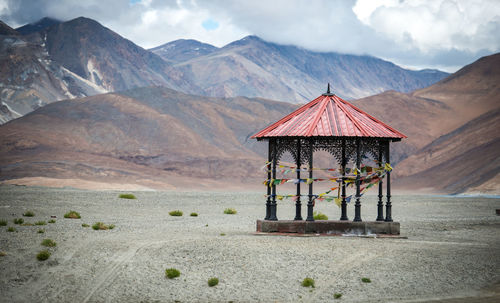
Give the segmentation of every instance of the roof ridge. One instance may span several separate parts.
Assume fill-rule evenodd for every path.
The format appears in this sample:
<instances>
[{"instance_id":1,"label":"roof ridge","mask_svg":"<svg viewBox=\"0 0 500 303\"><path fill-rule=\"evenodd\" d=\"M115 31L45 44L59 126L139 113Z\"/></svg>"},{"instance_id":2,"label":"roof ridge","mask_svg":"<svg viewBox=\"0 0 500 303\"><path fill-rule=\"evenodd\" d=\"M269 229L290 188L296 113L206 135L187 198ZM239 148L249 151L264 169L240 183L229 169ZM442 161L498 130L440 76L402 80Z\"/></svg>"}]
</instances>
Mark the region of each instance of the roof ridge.
<instances>
[{"instance_id":1,"label":"roof ridge","mask_svg":"<svg viewBox=\"0 0 500 303\"><path fill-rule=\"evenodd\" d=\"M311 136L313 131L316 126L316 125L321 117L324 110L329 101L329 100L324 101L322 100L328 99L329 96L323 96L324 98L319 102L317 103L321 103L322 101L322 104L321 104L317 114L316 115L307 132L306 131L306 136Z\"/></svg>"}]
</instances>

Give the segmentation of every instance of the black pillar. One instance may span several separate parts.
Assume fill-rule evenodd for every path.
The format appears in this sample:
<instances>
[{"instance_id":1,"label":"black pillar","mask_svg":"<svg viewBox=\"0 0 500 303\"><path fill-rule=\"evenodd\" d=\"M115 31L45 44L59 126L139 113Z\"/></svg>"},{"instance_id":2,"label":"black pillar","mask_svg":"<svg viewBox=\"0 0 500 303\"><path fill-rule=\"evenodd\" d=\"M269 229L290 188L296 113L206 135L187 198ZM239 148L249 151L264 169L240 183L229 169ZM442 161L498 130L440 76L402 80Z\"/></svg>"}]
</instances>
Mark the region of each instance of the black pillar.
<instances>
[{"instance_id":1,"label":"black pillar","mask_svg":"<svg viewBox=\"0 0 500 303\"><path fill-rule=\"evenodd\" d=\"M347 213L347 204L345 199L346 197L345 175L346 165L346 144L345 139L342 139L342 158L341 162L342 170L342 180L341 185L342 189L342 193L341 198L342 196L341 209L341 216L340 220L348 220Z\"/></svg>"},{"instance_id":2,"label":"black pillar","mask_svg":"<svg viewBox=\"0 0 500 303\"><path fill-rule=\"evenodd\" d=\"M270 216L268 220L276 221L278 220L276 214L276 205L277 207L276 200L276 186L273 182L272 187L272 199L270 207ZM274 146L272 156L272 180L276 179L276 175L277 155L277 150L278 148L277 143L275 138L274 141Z\"/></svg>"},{"instance_id":3,"label":"black pillar","mask_svg":"<svg viewBox=\"0 0 500 303\"><path fill-rule=\"evenodd\" d=\"M361 170L360 172L361 152L361 144L360 139L356 139L356 168L357 172L356 177L356 193L355 212L355 216L353 220L355 222L362 222L361 215L360 190L360 186L361 182L360 178Z\"/></svg>"},{"instance_id":4,"label":"black pillar","mask_svg":"<svg viewBox=\"0 0 500 303\"><path fill-rule=\"evenodd\" d=\"M314 221L313 210L313 183L312 181L309 185L309 194L308 196L309 198L307 206L307 216L306 221ZM309 141L309 178L312 179L313 177L313 141L311 138Z\"/></svg>"},{"instance_id":5,"label":"black pillar","mask_svg":"<svg viewBox=\"0 0 500 303\"><path fill-rule=\"evenodd\" d=\"M390 176L391 172L387 170L386 175L386 187L387 185L386 192L387 197L386 208L386 216L385 221L388 222L392 222L392 214L391 193ZM390 141L387 141L386 148L386 162L390 164Z\"/></svg>"},{"instance_id":6,"label":"black pillar","mask_svg":"<svg viewBox=\"0 0 500 303\"><path fill-rule=\"evenodd\" d=\"M303 220L302 216L301 215L301 202L300 197L301 193L300 188L300 179L301 159L301 140L299 137L297 140L297 151L296 164L297 172L296 176L299 181L297 184L296 194L297 198L296 203L296 214L294 220Z\"/></svg>"},{"instance_id":7,"label":"black pillar","mask_svg":"<svg viewBox=\"0 0 500 303\"><path fill-rule=\"evenodd\" d=\"M271 174L271 169L272 165L271 164L272 160L273 146L274 141L270 139L268 142L268 155L267 174L267 178L270 183L272 177ZM271 204L271 198L272 200L271 193L271 184L268 184L267 189L266 213L264 220L269 220L270 216Z\"/></svg>"},{"instance_id":8,"label":"black pillar","mask_svg":"<svg viewBox=\"0 0 500 303\"><path fill-rule=\"evenodd\" d=\"M378 197L377 212L377 216L376 221L384 221L383 210L383 184L382 179L379 180L378 189ZM378 159L378 164L379 172L383 167L382 168L383 151L383 147L382 142L379 142Z\"/></svg>"}]
</instances>

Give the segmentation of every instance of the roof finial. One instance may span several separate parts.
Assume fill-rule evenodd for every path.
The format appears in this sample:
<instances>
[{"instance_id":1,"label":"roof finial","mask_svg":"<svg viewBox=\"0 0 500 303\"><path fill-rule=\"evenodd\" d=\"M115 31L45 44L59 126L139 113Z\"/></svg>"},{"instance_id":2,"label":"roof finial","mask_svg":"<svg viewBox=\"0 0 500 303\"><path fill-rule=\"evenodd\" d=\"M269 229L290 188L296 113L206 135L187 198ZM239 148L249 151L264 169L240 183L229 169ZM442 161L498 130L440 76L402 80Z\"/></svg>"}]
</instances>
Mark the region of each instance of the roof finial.
<instances>
[{"instance_id":1,"label":"roof finial","mask_svg":"<svg viewBox=\"0 0 500 303\"><path fill-rule=\"evenodd\" d=\"M330 83L328 83L327 90L327 92L322 95L327 96L332 96L335 95L331 93L330 88Z\"/></svg>"}]
</instances>

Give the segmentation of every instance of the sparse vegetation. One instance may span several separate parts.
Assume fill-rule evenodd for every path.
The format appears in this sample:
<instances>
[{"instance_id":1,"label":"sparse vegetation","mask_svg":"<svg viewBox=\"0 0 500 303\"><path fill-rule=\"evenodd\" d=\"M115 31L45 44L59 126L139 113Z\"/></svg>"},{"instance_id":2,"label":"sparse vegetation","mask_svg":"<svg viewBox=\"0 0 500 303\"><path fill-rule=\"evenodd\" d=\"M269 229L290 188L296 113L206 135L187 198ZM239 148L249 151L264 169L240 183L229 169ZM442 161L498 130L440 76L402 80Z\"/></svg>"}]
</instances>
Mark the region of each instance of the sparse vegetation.
<instances>
[{"instance_id":1,"label":"sparse vegetation","mask_svg":"<svg viewBox=\"0 0 500 303\"><path fill-rule=\"evenodd\" d=\"M19 224L19 225L24 223L24 219L22 218L17 218L13 219L14 224Z\"/></svg>"},{"instance_id":2,"label":"sparse vegetation","mask_svg":"<svg viewBox=\"0 0 500 303\"><path fill-rule=\"evenodd\" d=\"M302 281L302 286L305 287L310 287L314 288L315 287L315 283L314 279L307 277Z\"/></svg>"},{"instance_id":3,"label":"sparse vegetation","mask_svg":"<svg viewBox=\"0 0 500 303\"><path fill-rule=\"evenodd\" d=\"M43 240L42 240L41 244L42 246L51 247L55 247L57 245L56 242L51 239L45 239Z\"/></svg>"},{"instance_id":4,"label":"sparse vegetation","mask_svg":"<svg viewBox=\"0 0 500 303\"><path fill-rule=\"evenodd\" d=\"M364 277L360 279L362 280L361 281L365 283L371 283L371 280L368 278Z\"/></svg>"},{"instance_id":5,"label":"sparse vegetation","mask_svg":"<svg viewBox=\"0 0 500 303\"><path fill-rule=\"evenodd\" d=\"M97 222L91 226L95 230L105 230L112 229L116 226L112 224L111 225L107 225L102 222Z\"/></svg>"},{"instance_id":6,"label":"sparse vegetation","mask_svg":"<svg viewBox=\"0 0 500 303\"><path fill-rule=\"evenodd\" d=\"M28 217L34 217L35 215L33 211L30 210L26 211L24 214L23 212L23 216Z\"/></svg>"},{"instance_id":7,"label":"sparse vegetation","mask_svg":"<svg viewBox=\"0 0 500 303\"><path fill-rule=\"evenodd\" d=\"M180 271L174 268L169 268L165 270L165 274L167 278L172 279L173 279L180 276Z\"/></svg>"},{"instance_id":8,"label":"sparse vegetation","mask_svg":"<svg viewBox=\"0 0 500 303\"><path fill-rule=\"evenodd\" d=\"M170 211L169 214L171 216L182 216L183 214L183 212L179 210L173 210L175 211Z\"/></svg>"},{"instance_id":9,"label":"sparse vegetation","mask_svg":"<svg viewBox=\"0 0 500 303\"><path fill-rule=\"evenodd\" d=\"M0 220L0 226L7 226L8 223L7 220Z\"/></svg>"},{"instance_id":10,"label":"sparse vegetation","mask_svg":"<svg viewBox=\"0 0 500 303\"><path fill-rule=\"evenodd\" d=\"M328 220L328 216L327 215L320 212L314 212L313 214L314 220Z\"/></svg>"},{"instance_id":11,"label":"sparse vegetation","mask_svg":"<svg viewBox=\"0 0 500 303\"><path fill-rule=\"evenodd\" d=\"M236 209L232 208L227 208L224 210L224 214L235 214L237 213Z\"/></svg>"},{"instance_id":12,"label":"sparse vegetation","mask_svg":"<svg viewBox=\"0 0 500 303\"><path fill-rule=\"evenodd\" d=\"M192 212L190 215L190 216L195 217L199 216L198 215L196 212Z\"/></svg>"},{"instance_id":13,"label":"sparse vegetation","mask_svg":"<svg viewBox=\"0 0 500 303\"><path fill-rule=\"evenodd\" d=\"M81 226L85 228L91 226L89 225L85 223L84 222Z\"/></svg>"},{"instance_id":14,"label":"sparse vegetation","mask_svg":"<svg viewBox=\"0 0 500 303\"><path fill-rule=\"evenodd\" d=\"M342 294L340 293L335 293L334 295L334 299L340 299L342 296Z\"/></svg>"},{"instance_id":15,"label":"sparse vegetation","mask_svg":"<svg viewBox=\"0 0 500 303\"><path fill-rule=\"evenodd\" d=\"M220 236L225 236L227 234L223 233L220 233Z\"/></svg>"},{"instance_id":16,"label":"sparse vegetation","mask_svg":"<svg viewBox=\"0 0 500 303\"><path fill-rule=\"evenodd\" d=\"M53 224L51 223L56 223L56 220L52 219L47 222L50 223Z\"/></svg>"},{"instance_id":17,"label":"sparse vegetation","mask_svg":"<svg viewBox=\"0 0 500 303\"><path fill-rule=\"evenodd\" d=\"M25 223L21 224L21 226L32 226L35 224L31 223Z\"/></svg>"},{"instance_id":18,"label":"sparse vegetation","mask_svg":"<svg viewBox=\"0 0 500 303\"><path fill-rule=\"evenodd\" d=\"M50 252L46 250L43 250L39 252L36 257L37 257L38 260L41 261L47 260L50 256L51 254Z\"/></svg>"},{"instance_id":19,"label":"sparse vegetation","mask_svg":"<svg viewBox=\"0 0 500 303\"><path fill-rule=\"evenodd\" d=\"M41 234L45 232L45 230L43 229L39 229L38 232L39 233Z\"/></svg>"},{"instance_id":20,"label":"sparse vegetation","mask_svg":"<svg viewBox=\"0 0 500 303\"><path fill-rule=\"evenodd\" d=\"M131 194L121 194L120 193L119 198L128 199L137 199L135 195Z\"/></svg>"},{"instance_id":21,"label":"sparse vegetation","mask_svg":"<svg viewBox=\"0 0 500 303\"><path fill-rule=\"evenodd\" d=\"M8 227L7 231L10 232L14 232L17 230L13 227Z\"/></svg>"},{"instance_id":22,"label":"sparse vegetation","mask_svg":"<svg viewBox=\"0 0 500 303\"><path fill-rule=\"evenodd\" d=\"M79 213L75 211L71 210L70 211L65 214L64 213L64 218L76 219L80 219L81 217Z\"/></svg>"},{"instance_id":23,"label":"sparse vegetation","mask_svg":"<svg viewBox=\"0 0 500 303\"><path fill-rule=\"evenodd\" d=\"M219 279L215 277L211 278L208 281L208 286L211 287L218 285L219 281Z\"/></svg>"},{"instance_id":24,"label":"sparse vegetation","mask_svg":"<svg viewBox=\"0 0 500 303\"><path fill-rule=\"evenodd\" d=\"M8 254L6 252L2 251L0 251L0 257L6 256Z\"/></svg>"},{"instance_id":25,"label":"sparse vegetation","mask_svg":"<svg viewBox=\"0 0 500 303\"><path fill-rule=\"evenodd\" d=\"M46 225L47 224L46 221L39 221L35 222L35 225Z\"/></svg>"}]
</instances>

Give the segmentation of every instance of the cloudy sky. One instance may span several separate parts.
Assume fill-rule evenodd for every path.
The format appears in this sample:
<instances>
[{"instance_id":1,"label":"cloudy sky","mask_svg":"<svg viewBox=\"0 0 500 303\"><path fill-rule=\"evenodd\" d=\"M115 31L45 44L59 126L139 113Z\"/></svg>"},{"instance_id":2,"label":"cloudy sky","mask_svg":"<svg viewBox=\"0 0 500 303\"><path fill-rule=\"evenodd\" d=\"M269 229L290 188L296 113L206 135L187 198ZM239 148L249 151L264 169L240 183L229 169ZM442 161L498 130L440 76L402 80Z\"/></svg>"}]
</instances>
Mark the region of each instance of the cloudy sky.
<instances>
[{"instance_id":1,"label":"cloudy sky","mask_svg":"<svg viewBox=\"0 0 500 303\"><path fill-rule=\"evenodd\" d=\"M382 58L408 68L437 68L452 72L482 56L500 51L500 0L313 0L100 0L0 0L0 19L13 27L36 21L46 16L66 20L81 16L92 18L144 48L151 48L176 39L187 38L199 40L219 47L250 34L256 35L268 41L285 44L292 44L316 51L331 51L354 54L366 54Z\"/></svg>"}]
</instances>

